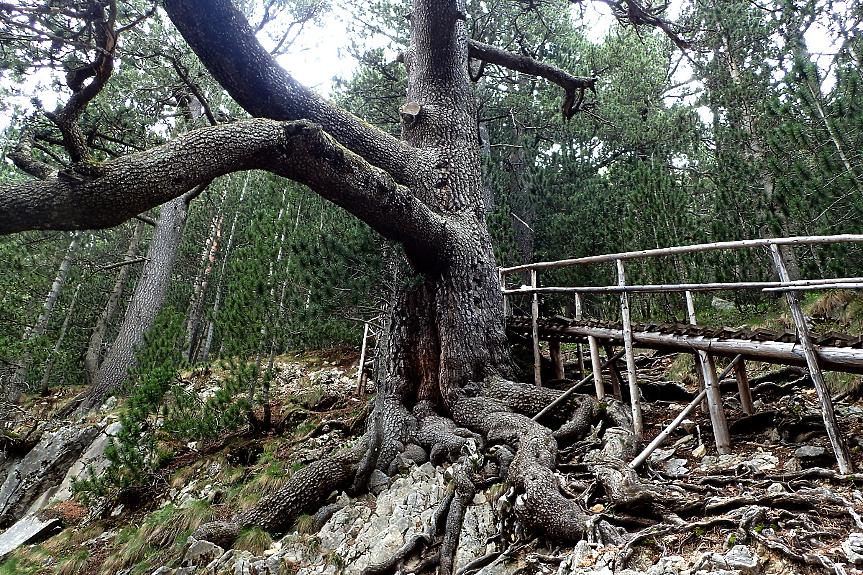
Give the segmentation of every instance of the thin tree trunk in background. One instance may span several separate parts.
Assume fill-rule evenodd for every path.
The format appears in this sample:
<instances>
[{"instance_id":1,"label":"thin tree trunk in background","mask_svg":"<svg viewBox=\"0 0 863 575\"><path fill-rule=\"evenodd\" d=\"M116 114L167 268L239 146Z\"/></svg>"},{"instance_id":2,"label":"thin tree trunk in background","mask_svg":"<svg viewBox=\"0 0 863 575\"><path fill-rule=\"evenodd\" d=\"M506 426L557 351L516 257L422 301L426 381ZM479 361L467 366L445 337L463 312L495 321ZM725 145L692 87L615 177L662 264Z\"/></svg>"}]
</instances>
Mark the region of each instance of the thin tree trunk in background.
<instances>
[{"instance_id":1,"label":"thin tree trunk in background","mask_svg":"<svg viewBox=\"0 0 863 575\"><path fill-rule=\"evenodd\" d=\"M199 346L201 322L209 279L213 269L221 235L222 216L220 215L216 224L216 229L211 241L209 249L205 259L206 263L200 281L196 286L194 296L188 317L187 340L187 346L184 352L184 358L188 361L195 361L197 357L196 350Z\"/></svg>"},{"instance_id":2,"label":"thin tree trunk in background","mask_svg":"<svg viewBox=\"0 0 863 575\"><path fill-rule=\"evenodd\" d=\"M854 183L855 187L859 193L863 194L863 183L854 168L853 162L848 156L844 142L847 141L840 133L825 111L823 104L823 97L820 76L817 72L817 68L812 62L804 34L801 30L795 29L786 39L787 43L793 46L793 53L796 60L808 68L810 66L815 69L815 78L810 74L808 69L804 74L806 88L811 98L811 105L818 117L822 122L832 142L847 173Z\"/></svg>"},{"instance_id":3,"label":"thin tree trunk in background","mask_svg":"<svg viewBox=\"0 0 863 575\"><path fill-rule=\"evenodd\" d=\"M76 302L82 284L78 283L72 298L64 321L53 350L53 353L47 363L41 383L41 387L40 391L42 396L45 397L49 395L49 381L56 359L65 337Z\"/></svg>"},{"instance_id":4,"label":"thin tree trunk in background","mask_svg":"<svg viewBox=\"0 0 863 575\"><path fill-rule=\"evenodd\" d=\"M127 308L123 323L116 339L78 409L79 413L85 413L100 403L105 395L116 392L127 379L129 369L136 366L135 350L144 344L144 335L153 325L164 304L171 281L173 268L187 220L190 201L204 189L199 187L163 205L160 213L136 290Z\"/></svg>"},{"instance_id":5,"label":"thin tree trunk in background","mask_svg":"<svg viewBox=\"0 0 863 575\"><path fill-rule=\"evenodd\" d=\"M225 282L226 270L233 245L236 228L247 189L251 172L246 172L244 181L229 235L228 242L223 254L223 261L219 277L219 281L215 295L211 318L208 324L206 340L201 353L199 360L204 362L208 361L213 339L216 318L218 314L222 294Z\"/></svg>"},{"instance_id":6,"label":"thin tree trunk in background","mask_svg":"<svg viewBox=\"0 0 863 575\"><path fill-rule=\"evenodd\" d=\"M91 335L85 355L84 360L85 378L88 384L92 383L99 368L102 345L107 328L115 313L132 267L124 264L121 268L110 296ZM125 261L130 261L136 259L145 224L143 221L139 221L134 230L125 257Z\"/></svg>"},{"instance_id":7,"label":"thin tree trunk in background","mask_svg":"<svg viewBox=\"0 0 863 575\"><path fill-rule=\"evenodd\" d=\"M194 279L192 293L186 312L186 346L183 352L184 361L194 361L197 355L196 350L199 346L201 321L203 312L203 307L210 275L212 271L221 236L221 228L224 215L224 207L229 188L226 184L223 192L219 209L217 213L212 220L209 233L200 258L199 272Z\"/></svg>"},{"instance_id":8,"label":"thin tree trunk in background","mask_svg":"<svg viewBox=\"0 0 863 575\"><path fill-rule=\"evenodd\" d=\"M36 323L24 333L24 337L28 342L32 342L45 333L52 312L67 277L74 255L80 244L81 232L74 232L73 238L59 267L58 272L45 300L42 311ZM6 392L6 401L12 405L17 405L26 383L26 376L32 361L32 353L28 348L21 356Z\"/></svg>"},{"instance_id":9,"label":"thin tree trunk in background","mask_svg":"<svg viewBox=\"0 0 863 575\"><path fill-rule=\"evenodd\" d=\"M744 97L738 97L738 108L742 118L742 129L748 134L748 141L741 154L742 158L748 162L757 172L764 197L766 207L780 224L782 235L786 237L792 235L787 215L775 202L776 179L768 165L768 150L757 130L758 118L752 109L752 101ZM722 53L730 77L738 92L744 92L747 88L739 62L734 55L731 39L727 30L723 29L719 32L720 42L718 53ZM798 260L791 246L781 246L781 251L792 279L800 279L800 274ZM768 225L762 225L758 234L763 238L775 237ZM713 8L716 9L716 1Z\"/></svg>"}]
</instances>

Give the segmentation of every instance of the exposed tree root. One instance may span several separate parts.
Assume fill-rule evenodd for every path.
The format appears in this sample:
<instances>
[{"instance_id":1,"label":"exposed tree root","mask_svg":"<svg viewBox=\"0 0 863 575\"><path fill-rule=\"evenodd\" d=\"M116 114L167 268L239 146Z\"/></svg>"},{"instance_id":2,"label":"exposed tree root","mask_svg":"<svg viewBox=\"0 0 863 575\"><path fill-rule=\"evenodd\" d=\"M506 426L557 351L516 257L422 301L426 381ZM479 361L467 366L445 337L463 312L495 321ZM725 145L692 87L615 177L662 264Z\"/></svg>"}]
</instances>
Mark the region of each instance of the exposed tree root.
<instances>
[{"instance_id":1,"label":"exposed tree root","mask_svg":"<svg viewBox=\"0 0 863 575\"><path fill-rule=\"evenodd\" d=\"M505 481L510 488L493 503L504 530L514 529L517 542L526 540L521 528L561 544L581 539L598 546L617 546L620 550L613 569L623 569L639 545L675 536L693 537L715 527L736 528L736 542L754 541L789 560L838 572L842 569L821 551L820 537L836 538L836 532L821 527L806 512L817 512L819 516L841 517L863 530L863 520L848 500L808 481L816 478L843 484L863 481L863 474L841 475L826 469L814 468L801 472L769 475L756 469L740 469L693 482L669 479L647 467L648 478L638 475L626 462L641 449L632 432L627 406L610 399L601 408L593 397L575 395L537 422L530 418L562 392L492 378L487 385L447 399L452 419L439 414L430 400L417 403L411 412L380 398L369 419L369 429L357 444L300 471L280 490L237 518L237 525L257 525L272 530L283 530L297 514L320 507L334 489L362 492L373 469L396 471L428 454L435 465L450 461L452 481L427 530L413 535L385 562L367 567L362 575L387 575L403 570L412 556L420 555L420 563L411 569L418 574L439 565L441 575L453 575L455 556L465 514L478 486ZM455 574L465 575L499 561L513 553L514 547L479 557ZM596 500L614 509L614 514L591 513L585 509ZM751 489L765 489L779 481L787 490L759 495ZM764 526L781 521L789 529L780 537ZM723 495L736 484L741 487L741 495ZM560 456L578 461L557 467ZM332 515L330 511L315 521L318 527ZM693 521L688 518L721 515Z\"/></svg>"}]
</instances>

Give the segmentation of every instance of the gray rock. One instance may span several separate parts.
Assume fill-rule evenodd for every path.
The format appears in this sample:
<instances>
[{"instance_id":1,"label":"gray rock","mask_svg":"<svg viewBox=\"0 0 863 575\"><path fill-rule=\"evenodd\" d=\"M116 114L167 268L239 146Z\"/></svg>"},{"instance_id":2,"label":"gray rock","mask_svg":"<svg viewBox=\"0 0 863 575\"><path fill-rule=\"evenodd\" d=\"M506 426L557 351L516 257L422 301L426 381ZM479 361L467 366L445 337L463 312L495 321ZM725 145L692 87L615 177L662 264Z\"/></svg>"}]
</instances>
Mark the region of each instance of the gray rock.
<instances>
[{"instance_id":1,"label":"gray rock","mask_svg":"<svg viewBox=\"0 0 863 575\"><path fill-rule=\"evenodd\" d=\"M726 570L728 569L728 564L726 558L721 554L714 552L707 552L697 558L692 567L691 572L696 573L701 570L705 571Z\"/></svg>"},{"instance_id":2,"label":"gray rock","mask_svg":"<svg viewBox=\"0 0 863 575\"><path fill-rule=\"evenodd\" d=\"M54 531L62 528L61 522L58 518L45 519L41 519L34 514L26 517L20 520L0 535L0 561L2 561L13 551L18 547L31 541L44 536Z\"/></svg>"},{"instance_id":3,"label":"gray rock","mask_svg":"<svg viewBox=\"0 0 863 575\"><path fill-rule=\"evenodd\" d=\"M225 554L224 549L208 541L198 540L193 537L189 537L183 557L182 562L184 566L196 566L207 565Z\"/></svg>"},{"instance_id":4,"label":"gray rock","mask_svg":"<svg viewBox=\"0 0 863 575\"><path fill-rule=\"evenodd\" d=\"M687 566L687 562L683 557L676 555L673 556L661 557L656 564L647 569L644 575L679 575L682 570Z\"/></svg>"},{"instance_id":5,"label":"gray rock","mask_svg":"<svg viewBox=\"0 0 863 575\"><path fill-rule=\"evenodd\" d=\"M735 570L735 569L747 574L754 574L760 572L760 564L758 558L745 545L736 545L724 555L729 569Z\"/></svg>"},{"instance_id":6,"label":"gray rock","mask_svg":"<svg viewBox=\"0 0 863 575\"><path fill-rule=\"evenodd\" d=\"M372 473L369 480L369 490L372 494L377 495L384 491L387 487L389 482L389 478L386 474L376 468Z\"/></svg>"},{"instance_id":7,"label":"gray rock","mask_svg":"<svg viewBox=\"0 0 863 575\"><path fill-rule=\"evenodd\" d=\"M181 567L177 569L174 575L192 575L197 572L197 566L192 566L190 567Z\"/></svg>"},{"instance_id":8,"label":"gray rock","mask_svg":"<svg viewBox=\"0 0 863 575\"><path fill-rule=\"evenodd\" d=\"M689 469L687 468L688 460L675 458L668 461L663 464L663 467L668 474L674 477L679 477L689 473Z\"/></svg>"},{"instance_id":9,"label":"gray rock","mask_svg":"<svg viewBox=\"0 0 863 575\"><path fill-rule=\"evenodd\" d=\"M676 450L673 448L666 449L658 448L650 455L649 459L651 463L656 464L666 461L672 458Z\"/></svg>"},{"instance_id":10,"label":"gray rock","mask_svg":"<svg viewBox=\"0 0 863 575\"><path fill-rule=\"evenodd\" d=\"M176 575L175 570L169 567L165 566L161 566L150 575Z\"/></svg>"},{"instance_id":11,"label":"gray rock","mask_svg":"<svg viewBox=\"0 0 863 575\"><path fill-rule=\"evenodd\" d=\"M826 460L829 456L827 449L821 446L805 445L797 449L794 454L795 458L798 459L803 467L811 467Z\"/></svg>"},{"instance_id":12,"label":"gray rock","mask_svg":"<svg viewBox=\"0 0 863 575\"><path fill-rule=\"evenodd\" d=\"M53 432L44 432L38 444L11 470L0 488L0 525L12 522L23 517L44 492L59 485L73 464L100 432L96 426L79 427L65 426Z\"/></svg>"},{"instance_id":13,"label":"gray rock","mask_svg":"<svg viewBox=\"0 0 863 575\"><path fill-rule=\"evenodd\" d=\"M784 486L780 483L774 482L766 489L767 493L772 494L776 494L783 493L785 490Z\"/></svg>"},{"instance_id":14,"label":"gray rock","mask_svg":"<svg viewBox=\"0 0 863 575\"><path fill-rule=\"evenodd\" d=\"M863 565L863 533L855 532L850 534L846 541L842 543L842 548L846 555L848 562L857 565Z\"/></svg>"}]
</instances>

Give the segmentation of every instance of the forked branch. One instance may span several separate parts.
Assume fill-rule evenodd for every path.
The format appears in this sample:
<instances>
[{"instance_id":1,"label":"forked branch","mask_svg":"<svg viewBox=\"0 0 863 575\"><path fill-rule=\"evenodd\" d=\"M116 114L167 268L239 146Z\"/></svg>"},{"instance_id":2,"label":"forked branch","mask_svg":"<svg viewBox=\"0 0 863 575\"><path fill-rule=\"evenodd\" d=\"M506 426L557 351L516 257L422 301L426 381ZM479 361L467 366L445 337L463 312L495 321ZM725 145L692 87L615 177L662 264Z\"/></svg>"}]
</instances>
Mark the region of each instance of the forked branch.
<instances>
[{"instance_id":1,"label":"forked branch","mask_svg":"<svg viewBox=\"0 0 863 575\"><path fill-rule=\"evenodd\" d=\"M469 53L470 57L526 74L544 78L556 84L565 90L565 94L561 109L564 118L568 119L581 110L583 105L585 90L589 89L595 93L596 77L578 77L550 64L538 61L532 58L495 47L472 39L469 45Z\"/></svg>"}]
</instances>

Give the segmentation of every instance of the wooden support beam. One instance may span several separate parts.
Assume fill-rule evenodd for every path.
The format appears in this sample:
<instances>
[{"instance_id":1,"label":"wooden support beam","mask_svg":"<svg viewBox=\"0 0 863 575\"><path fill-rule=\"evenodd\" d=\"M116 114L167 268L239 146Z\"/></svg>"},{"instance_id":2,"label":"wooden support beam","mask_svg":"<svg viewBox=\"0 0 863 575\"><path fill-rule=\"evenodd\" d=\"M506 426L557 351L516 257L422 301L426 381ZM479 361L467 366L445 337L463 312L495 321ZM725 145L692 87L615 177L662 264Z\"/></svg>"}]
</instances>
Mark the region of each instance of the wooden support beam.
<instances>
[{"instance_id":1,"label":"wooden support beam","mask_svg":"<svg viewBox=\"0 0 863 575\"><path fill-rule=\"evenodd\" d=\"M700 350L697 354L697 360L701 367L709 412L717 450L720 455L731 453L730 437L726 418L724 412L713 356L706 352ZM685 292L687 309L690 323L695 324L696 320L693 300L691 292Z\"/></svg>"},{"instance_id":2,"label":"wooden support beam","mask_svg":"<svg viewBox=\"0 0 863 575\"><path fill-rule=\"evenodd\" d=\"M536 422L556 406L562 403L576 391L593 379L593 373L589 376L587 376L574 385L544 408L531 419ZM603 368L623 356L624 352L622 351L612 356L604 363L598 364L598 372L601 372Z\"/></svg>"},{"instance_id":3,"label":"wooden support beam","mask_svg":"<svg viewBox=\"0 0 863 575\"><path fill-rule=\"evenodd\" d=\"M755 413L751 393L747 372L746 371L745 362L742 358L742 356L738 356L737 364L734 370L735 378L737 382L740 395L741 405L744 412L748 415L752 415Z\"/></svg>"},{"instance_id":4,"label":"wooden support beam","mask_svg":"<svg viewBox=\"0 0 863 575\"><path fill-rule=\"evenodd\" d=\"M579 378L585 378L585 365L583 345L579 343L577 343L577 350ZM580 294L574 294L575 312L575 319L579 320L582 319L582 304Z\"/></svg>"},{"instance_id":5,"label":"wooden support beam","mask_svg":"<svg viewBox=\"0 0 863 575\"><path fill-rule=\"evenodd\" d=\"M617 367L617 363L613 362L608 362L608 377L611 381L611 394L616 398L623 402L623 391L620 385L623 379L620 375L620 371ZM614 354L614 348L609 345L604 346L606 362L612 356L622 357L618 354Z\"/></svg>"},{"instance_id":6,"label":"wooden support beam","mask_svg":"<svg viewBox=\"0 0 863 575\"><path fill-rule=\"evenodd\" d=\"M601 359L599 353L598 341L594 337L589 337L588 340L590 350L592 369L593 371L592 375L594 380L597 399L601 401L605 396L605 390L602 375Z\"/></svg>"},{"instance_id":7,"label":"wooden support beam","mask_svg":"<svg viewBox=\"0 0 863 575\"><path fill-rule=\"evenodd\" d=\"M637 456L633 460L629 465L635 470L647 460L647 459L682 422L707 395L706 389L701 391L667 427ZM731 370L735 368L738 362L742 361L742 356L737 356L724 370L717 378L720 382Z\"/></svg>"},{"instance_id":8,"label":"wooden support beam","mask_svg":"<svg viewBox=\"0 0 863 575\"><path fill-rule=\"evenodd\" d=\"M537 293L532 293L531 315L532 321L532 335L534 359L534 378L536 386L542 386L541 375L541 356L540 343L538 331L539 303L539 298ZM537 288L537 270L530 270L531 286Z\"/></svg>"},{"instance_id":9,"label":"wooden support beam","mask_svg":"<svg viewBox=\"0 0 863 575\"><path fill-rule=\"evenodd\" d=\"M633 430L639 441L643 436L643 423L634 355L631 320L627 292L622 292L620 297L624 337L624 345L626 358L628 379L633 420ZM618 274L618 286L626 286L624 266L622 260L618 259L616 262Z\"/></svg>"},{"instance_id":10,"label":"wooden support beam","mask_svg":"<svg viewBox=\"0 0 863 575\"><path fill-rule=\"evenodd\" d=\"M786 300L792 313L799 339L804 351L808 368L818 396L820 407L828 436L836 457L840 473L846 474L854 471L850 456L844 441L836 419L831 398L818 363L817 357L799 301L799 294L795 291L787 291ZM781 281L786 282L791 281L777 243L770 243L770 249L772 257Z\"/></svg>"},{"instance_id":11,"label":"wooden support beam","mask_svg":"<svg viewBox=\"0 0 863 575\"><path fill-rule=\"evenodd\" d=\"M693 352L693 359L697 378L698 390L702 391L706 389L704 371L700 357L699 352ZM706 397L706 394L701 403L701 411L706 414L709 413L709 409Z\"/></svg>"},{"instance_id":12,"label":"wooden support beam","mask_svg":"<svg viewBox=\"0 0 863 575\"><path fill-rule=\"evenodd\" d=\"M365 368L365 359L367 347L367 343L369 328L369 322L365 322L363 338L361 348L361 352L358 370L357 381L357 394L360 398L365 397L365 384L364 380Z\"/></svg>"},{"instance_id":13,"label":"wooden support beam","mask_svg":"<svg viewBox=\"0 0 863 575\"><path fill-rule=\"evenodd\" d=\"M718 453L722 455L731 453L731 447L730 436L726 417L724 411L719 384L716 374L716 369L713 356L704 352L699 352L705 355L705 387L713 432Z\"/></svg>"},{"instance_id":14,"label":"wooden support beam","mask_svg":"<svg viewBox=\"0 0 863 575\"><path fill-rule=\"evenodd\" d=\"M556 340L549 341L549 346L552 363L554 367L554 379L560 380L565 378L563 356L561 352L561 347L560 342Z\"/></svg>"}]
</instances>

